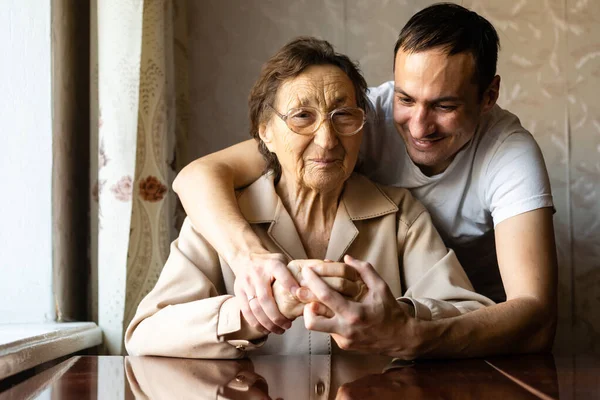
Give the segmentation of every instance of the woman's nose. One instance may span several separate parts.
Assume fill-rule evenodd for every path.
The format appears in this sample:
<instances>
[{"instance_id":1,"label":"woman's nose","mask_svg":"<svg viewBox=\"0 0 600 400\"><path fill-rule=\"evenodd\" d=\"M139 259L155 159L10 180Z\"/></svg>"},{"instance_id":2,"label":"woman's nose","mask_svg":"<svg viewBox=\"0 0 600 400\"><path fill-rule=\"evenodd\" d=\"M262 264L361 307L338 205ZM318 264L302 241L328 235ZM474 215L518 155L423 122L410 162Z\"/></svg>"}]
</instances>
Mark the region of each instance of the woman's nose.
<instances>
[{"instance_id":1,"label":"woman's nose","mask_svg":"<svg viewBox=\"0 0 600 400\"><path fill-rule=\"evenodd\" d=\"M332 149L337 146L338 142L338 138L336 133L334 130L330 120L325 120L321 125L318 130L314 134L314 142L322 148L327 150Z\"/></svg>"}]
</instances>

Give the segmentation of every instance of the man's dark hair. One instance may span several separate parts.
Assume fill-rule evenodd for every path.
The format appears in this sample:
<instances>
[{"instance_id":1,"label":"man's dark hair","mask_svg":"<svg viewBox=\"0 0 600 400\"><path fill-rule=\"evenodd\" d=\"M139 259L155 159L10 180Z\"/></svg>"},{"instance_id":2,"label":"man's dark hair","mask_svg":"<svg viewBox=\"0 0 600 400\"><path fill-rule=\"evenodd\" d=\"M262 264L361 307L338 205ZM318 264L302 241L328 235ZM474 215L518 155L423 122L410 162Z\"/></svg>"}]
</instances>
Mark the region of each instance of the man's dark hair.
<instances>
[{"instance_id":1,"label":"man's dark hair","mask_svg":"<svg viewBox=\"0 0 600 400\"><path fill-rule=\"evenodd\" d=\"M436 48L446 51L449 56L464 52L470 52L474 58L475 78L478 85L480 98L488 87L496 74L497 57L500 46L497 32L490 22L476 13L456 4L448 3L439 3L430 6L413 15L403 28L400 33L394 49L394 67L398 50L409 52L419 52Z\"/></svg>"},{"instance_id":2,"label":"man's dark hair","mask_svg":"<svg viewBox=\"0 0 600 400\"><path fill-rule=\"evenodd\" d=\"M298 37L285 45L264 64L259 77L252 88L248 101L250 122L250 135L258 141L258 147L266 162L266 171L274 172L275 184L279 181L281 174L281 166L275 154L270 152L260 137L259 132L259 125L269 120L273 114L272 109L265 106L273 104L279 88L285 81L295 78L310 66L319 65L332 65L341 69L353 83L358 107L369 113L370 103L367 96L367 84L358 66L346 56L336 52L330 42L313 37Z\"/></svg>"}]
</instances>

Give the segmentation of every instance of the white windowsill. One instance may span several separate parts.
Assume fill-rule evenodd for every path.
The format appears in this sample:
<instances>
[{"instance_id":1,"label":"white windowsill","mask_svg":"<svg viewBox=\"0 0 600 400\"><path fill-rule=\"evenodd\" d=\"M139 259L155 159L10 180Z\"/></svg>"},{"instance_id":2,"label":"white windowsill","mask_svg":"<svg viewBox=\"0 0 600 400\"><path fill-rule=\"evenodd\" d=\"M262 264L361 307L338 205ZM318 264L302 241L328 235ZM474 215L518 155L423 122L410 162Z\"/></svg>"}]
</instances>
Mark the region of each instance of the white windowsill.
<instances>
[{"instance_id":1,"label":"white windowsill","mask_svg":"<svg viewBox=\"0 0 600 400\"><path fill-rule=\"evenodd\" d=\"M98 345L102 343L102 333L100 329L95 323L88 322L58 323L53 322L49 323L29 324L0 324L0 379L10 376L48 361L88 348Z\"/></svg>"}]
</instances>

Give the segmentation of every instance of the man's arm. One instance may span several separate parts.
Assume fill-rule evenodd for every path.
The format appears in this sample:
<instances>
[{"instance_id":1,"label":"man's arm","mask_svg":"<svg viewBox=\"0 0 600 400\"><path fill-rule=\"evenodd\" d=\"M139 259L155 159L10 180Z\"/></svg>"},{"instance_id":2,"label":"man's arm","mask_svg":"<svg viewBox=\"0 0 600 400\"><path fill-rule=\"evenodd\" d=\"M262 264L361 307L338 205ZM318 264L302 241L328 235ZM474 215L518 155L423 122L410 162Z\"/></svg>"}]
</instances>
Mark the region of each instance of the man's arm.
<instances>
[{"instance_id":1,"label":"man's arm","mask_svg":"<svg viewBox=\"0 0 600 400\"><path fill-rule=\"evenodd\" d=\"M173 189L178 194L185 209L194 226L229 264L236 275L235 294L240 299L242 312L247 321L255 328L266 332L282 333L292 324L279 311L272 295L271 284L274 278L287 289L293 292L297 284L286 267L286 258L280 254L272 254L267 251L241 214L237 205L234 189L248 185L260 177L265 167L265 162L258 150L256 141L248 140L243 142L196 160L182 170L173 183ZM249 303L248 299L255 296L256 300Z\"/></svg>"},{"instance_id":2,"label":"man's arm","mask_svg":"<svg viewBox=\"0 0 600 400\"><path fill-rule=\"evenodd\" d=\"M552 214L552 208L542 208L512 217L498 224L495 230L497 254L501 274L507 296L506 302L482 309L451 319L419 323L415 325L415 334L422 339L415 346L415 355L428 357L451 356L470 357L506 353L525 353L551 350L556 327L557 311L557 267Z\"/></svg>"},{"instance_id":3,"label":"man's arm","mask_svg":"<svg viewBox=\"0 0 600 400\"><path fill-rule=\"evenodd\" d=\"M496 235L499 263L506 290L508 301L476 310L459 316L434 320L423 320L412 317L407 305L396 301L385 283L369 263L346 256L344 261L356 269L369 289L366 299L359 303L346 300L326 286L315 274L308 271L303 274L309 288L321 302L336 314L333 318L320 316L315 302L305 308L304 313L306 329L330 332L341 348L388 355L404 359L452 357L478 357L496 354L537 352L550 350L554 336L556 323L556 297L557 271L551 208L543 208L507 219L497 226Z\"/></svg>"},{"instance_id":4,"label":"man's arm","mask_svg":"<svg viewBox=\"0 0 600 400\"><path fill-rule=\"evenodd\" d=\"M178 194L186 212L195 227L230 265L243 252L250 253L264 248L241 214L238 208L234 190L248 185L260 177L265 166L265 162L257 148L256 141L248 140L215 153L207 155L194 161L182 169L173 182L173 190Z\"/></svg>"}]
</instances>

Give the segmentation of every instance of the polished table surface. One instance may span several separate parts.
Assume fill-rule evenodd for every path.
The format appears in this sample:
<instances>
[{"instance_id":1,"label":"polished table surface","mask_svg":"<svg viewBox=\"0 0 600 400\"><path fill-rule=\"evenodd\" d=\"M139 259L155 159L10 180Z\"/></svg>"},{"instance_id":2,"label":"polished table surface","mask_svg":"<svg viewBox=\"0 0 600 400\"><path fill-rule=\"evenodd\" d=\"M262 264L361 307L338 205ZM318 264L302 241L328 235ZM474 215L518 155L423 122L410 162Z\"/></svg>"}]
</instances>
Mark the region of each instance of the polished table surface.
<instances>
[{"instance_id":1,"label":"polished table surface","mask_svg":"<svg viewBox=\"0 0 600 400\"><path fill-rule=\"evenodd\" d=\"M11 399L254 399L500 399L600 399L600 356L587 355L559 356L547 354L459 360L400 362L387 357L350 355L318 356L262 356L239 360L196 360L153 357L76 356L12 386L6 387L0 394L0 400Z\"/></svg>"}]
</instances>

